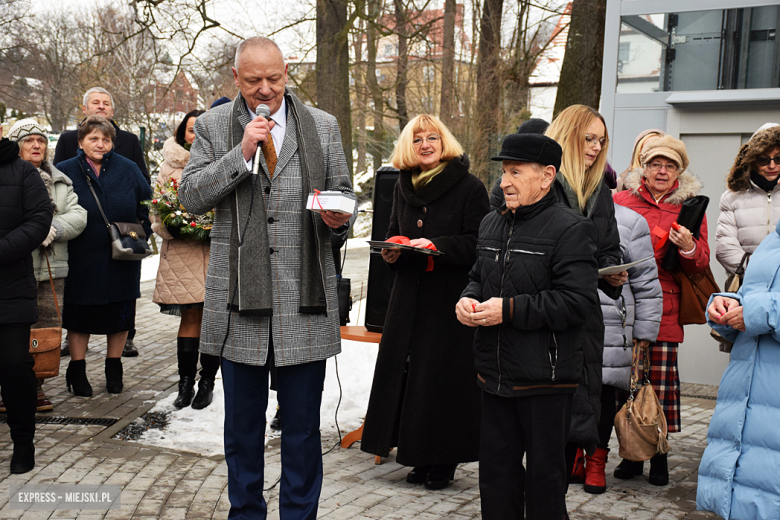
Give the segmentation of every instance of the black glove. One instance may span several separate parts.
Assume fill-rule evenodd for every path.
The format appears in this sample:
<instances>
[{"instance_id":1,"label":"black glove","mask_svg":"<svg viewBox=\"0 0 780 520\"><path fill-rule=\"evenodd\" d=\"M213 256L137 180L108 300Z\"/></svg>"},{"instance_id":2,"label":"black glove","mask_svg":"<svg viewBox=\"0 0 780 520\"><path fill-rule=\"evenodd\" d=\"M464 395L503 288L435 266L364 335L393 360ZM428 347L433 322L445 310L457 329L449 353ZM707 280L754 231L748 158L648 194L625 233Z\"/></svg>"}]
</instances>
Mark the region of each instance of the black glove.
<instances>
[{"instance_id":1,"label":"black glove","mask_svg":"<svg viewBox=\"0 0 780 520\"><path fill-rule=\"evenodd\" d=\"M170 226L166 226L166 229L171 236L176 239L180 239L181 237L180 229L177 227Z\"/></svg>"}]
</instances>

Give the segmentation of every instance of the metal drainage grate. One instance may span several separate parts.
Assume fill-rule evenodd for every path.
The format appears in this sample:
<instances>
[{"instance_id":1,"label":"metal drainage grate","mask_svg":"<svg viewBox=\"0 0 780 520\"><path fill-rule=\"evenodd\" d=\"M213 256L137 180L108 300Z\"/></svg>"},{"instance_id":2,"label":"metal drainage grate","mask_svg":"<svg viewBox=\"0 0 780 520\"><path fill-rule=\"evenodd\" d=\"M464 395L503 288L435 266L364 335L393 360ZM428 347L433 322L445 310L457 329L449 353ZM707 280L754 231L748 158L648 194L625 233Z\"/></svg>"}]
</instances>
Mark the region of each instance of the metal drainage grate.
<instances>
[{"instance_id":1,"label":"metal drainage grate","mask_svg":"<svg viewBox=\"0 0 780 520\"><path fill-rule=\"evenodd\" d=\"M100 418L78 417L54 416L44 416L36 415L35 420L35 424L50 424L73 425L98 425L107 427L115 424L120 419L112 418ZM0 417L0 424L4 424L7 423L7 415L3 414Z\"/></svg>"}]
</instances>

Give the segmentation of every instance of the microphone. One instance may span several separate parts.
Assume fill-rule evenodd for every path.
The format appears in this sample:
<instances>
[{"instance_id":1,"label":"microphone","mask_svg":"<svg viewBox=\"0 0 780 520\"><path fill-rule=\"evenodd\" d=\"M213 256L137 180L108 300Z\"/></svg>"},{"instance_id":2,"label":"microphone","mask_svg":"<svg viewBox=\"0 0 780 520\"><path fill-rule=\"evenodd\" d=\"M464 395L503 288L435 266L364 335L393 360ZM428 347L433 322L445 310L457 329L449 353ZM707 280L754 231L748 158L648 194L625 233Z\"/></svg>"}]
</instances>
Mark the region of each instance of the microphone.
<instances>
[{"instance_id":1,"label":"microphone","mask_svg":"<svg viewBox=\"0 0 780 520\"><path fill-rule=\"evenodd\" d=\"M257 116L261 116L267 119L270 117L270 108L265 104L259 104L256 108L256 112ZM260 158L261 152L262 152L261 147L258 142L256 150L254 161L253 170L253 175L258 175ZM269 134L268 138L271 138Z\"/></svg>"}]
</instances>

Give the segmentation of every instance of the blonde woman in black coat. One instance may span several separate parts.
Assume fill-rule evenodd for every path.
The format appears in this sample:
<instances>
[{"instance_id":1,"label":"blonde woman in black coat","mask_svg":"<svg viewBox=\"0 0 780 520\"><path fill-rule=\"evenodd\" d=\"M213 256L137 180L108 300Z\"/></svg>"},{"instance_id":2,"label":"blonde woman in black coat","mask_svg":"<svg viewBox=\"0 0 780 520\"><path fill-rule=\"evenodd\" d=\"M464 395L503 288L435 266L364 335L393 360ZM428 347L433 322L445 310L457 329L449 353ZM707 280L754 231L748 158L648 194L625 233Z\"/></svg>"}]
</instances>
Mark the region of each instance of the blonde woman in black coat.
<instances>
[{"instance_id":1,"label":"blonde woman in black coat","mask_svg":"<svg viewBox=\"0 0 780 520\"><path fill-rule=\"evenodd\" d=\"M469 162L461 147L443 123L436 116L420 115L409 122L400 135L391 161L402 172L395 188L388 237L399 235L408 237L414 247L433 247L445 254L434 257L388 249L381 254L395 275L362 438L361 450L385 457L397 446L396 462L414 468L407 476L407 482L424 484L429 490L448 487L458 463L478 461L480 400L472 354L473 330L458 322L453 310L468 282L468 274L476 259L476 244L480 222L489 210L488 194L482 182L468 171Z\"/></svg>"}]
</instances>

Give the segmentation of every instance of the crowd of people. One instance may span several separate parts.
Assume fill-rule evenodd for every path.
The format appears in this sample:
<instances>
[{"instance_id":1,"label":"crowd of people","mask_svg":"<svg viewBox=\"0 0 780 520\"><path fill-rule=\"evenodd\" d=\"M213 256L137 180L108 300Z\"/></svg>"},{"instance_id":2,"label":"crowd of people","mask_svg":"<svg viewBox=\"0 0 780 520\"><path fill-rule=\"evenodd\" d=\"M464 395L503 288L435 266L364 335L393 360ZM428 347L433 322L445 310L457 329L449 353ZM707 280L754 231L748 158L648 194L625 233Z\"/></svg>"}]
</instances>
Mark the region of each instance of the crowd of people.
<instances>
[{"instance_id":1,"label":"crowd of people","mask_svg":"<svg viewBox=\"0 0 780 520\"><path fill-rule=\"evenodd\" d=\"M395 188L387 238L402 237L420 252L387 247L381 253L394 278L360 449L382 457L397 448L396 462L411 468L405 480L435 491L450 486L460 463L478 461L483 519L568 519L565 498L569 485L583 484L586 493L605 493L608 449L619 409L633 399L634 359L644 357L641 370L658 398L668 435L682 431L677 353L684 336L680 285L708 270L710 263L707 216L690 229L678 223L682 208L702 190L683 141L654 128L637 135L629 167L617 177L606 161L610 142L605 119L592 107L573 105L549 123L533 118L504 139L498 156L503 173L489 191L469 169L469 157L444 123L433 115L418 115L402 129L390 161L401 173ZM165 145L157 189L175 182L183 209L195 214L216 211L209 242L189 240L142 204L153 192L137 138L115 125L110 92L93 87L84 95L84 118L77 130L61 135L53 161L48 160L48 132L34 120L19 120L0 144L0 350L0 386L14 445L11 473L25 473L34 467L34 413L52 409L29 353L30 329L62 326L67 332L67 389L78 396L92 396L85 360L91 334L106 335L105 388L110 394L123 391L122 356L139 355L133 341L136 301L140 296L140 261L112 257L111 223L137 223L137 236L155 233L163 239L153 300L163 313L180 317L177 338L179 384L174 406L201 409L211 404L217 371L222 369L225 400L225 445L232 518L265 518L263 444L270 375L282 410L280 517L316 518L323 473L319 427L325 360L341 352L333 247L343 244L355 214L301 209L310 191L353 193L337 123L331 115L302 103L287 87L287 64L275 42L258 36L239 44L232 73L239 95L209 110L189 112ZM780 336L780 187L780 125L767 123L741 148L727 177L716 232L716 258L732 276L731 291L712 294L705 314L710 325L733 349L720 389L699 476L698 505L725 518L767 518L778 502L780 443L769 427L780 414L772 386ZM613 471L620 480L642 475L648 458L650 485L669 484L667 452L660 444L646 459L624 458ZM195 393L198 360L202 368Z\"/></svg>"}]
</instances>

